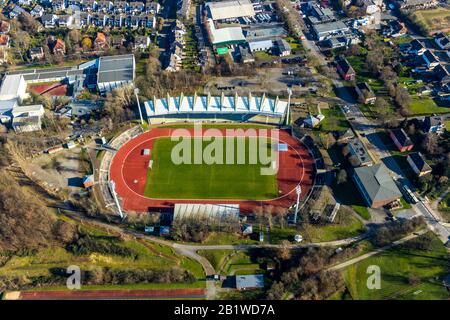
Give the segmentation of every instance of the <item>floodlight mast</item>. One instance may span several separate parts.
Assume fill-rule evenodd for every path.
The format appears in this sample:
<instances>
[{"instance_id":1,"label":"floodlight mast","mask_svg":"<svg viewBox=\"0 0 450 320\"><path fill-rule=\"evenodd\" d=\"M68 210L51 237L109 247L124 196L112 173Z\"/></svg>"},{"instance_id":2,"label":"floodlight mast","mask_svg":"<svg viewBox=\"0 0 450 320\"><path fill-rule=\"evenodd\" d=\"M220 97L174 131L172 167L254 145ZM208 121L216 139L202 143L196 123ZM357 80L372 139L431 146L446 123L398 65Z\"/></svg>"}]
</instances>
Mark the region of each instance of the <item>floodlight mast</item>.
<instances>
[{"instance_id":1,"label":"floodlight mast","mask_svg":"<svg viewBox=\"0 0 450 320\"><path fill-rule=\"evenodd\" d=\"M115 190L115 182L112 180L111 179L108 183L110 188L110 190L116 205L118 209L119 216L123 219L124 219L124 214L121 207L118 199L117 194Z\"/></svg>"},{"instance_id":2,"label":"floodlight mast","mask_svg":"<svg viewBox=\"0 0 450 320\"><path fill-rule=\"evenodd\" d=\"M139 88L134 88L134 91L136 98L139 114L141 123L143 126L144 122L143 117L140 104L139 98L138 96L139 92Z\"/></svg>"},{"instance_id":3,"label":"floodlight mast","mask_svg":"<svg viewBox=\"0 0 450 320\"><path fill-rule=\"evenodd\" d=\"M295 211L294 220L294 224L297 224L298 211L300 198L301 192L301 184L297 185L296 189L295 189L297 196L296 206Z\"/></svg>"},{"instance_id":4,"label":"floodlight mast","mask_svg":"<svg viewBox=\"0 0 450 320\"><path fill-rule=\"evenodd\" d=\"M289 126L290 121L289 117L290 119L290 105L292 92L291 88L289 88L287 90L288 92L288 96L287 111L285 123L286 126Z\"/></svg>"}]
</instances>

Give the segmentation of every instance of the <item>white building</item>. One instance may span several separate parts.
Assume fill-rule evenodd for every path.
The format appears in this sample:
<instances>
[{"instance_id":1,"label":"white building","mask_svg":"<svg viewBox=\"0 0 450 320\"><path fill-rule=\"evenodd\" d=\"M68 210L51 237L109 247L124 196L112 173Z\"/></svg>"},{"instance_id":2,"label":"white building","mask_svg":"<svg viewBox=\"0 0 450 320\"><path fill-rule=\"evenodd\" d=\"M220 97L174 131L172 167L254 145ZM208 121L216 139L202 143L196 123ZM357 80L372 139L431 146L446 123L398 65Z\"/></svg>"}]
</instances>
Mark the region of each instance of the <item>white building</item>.
<instances>
[{"instance_id":1,"label":"white building","mask_svg":"<svg viewBox=\"0 0 450 320\"><path fill-rule=\"evenodd\" d=\"M194 96L184 96L183 94L177 97L172 97L168 95L164 98L157 99L156 97L144 103L146 114L151 124L170 122L211 120L218 121L235 121L244 122L248 121L264 123L279 124L283 122L288 107L288 103L277 98L269 98L264 94L260 97L253 97L251 93L246 96L240 96L236 94L233 96L225 96L222 92L222 96L212 96L209 94L206 96L199 96L195 93Z\"/></svg>"},{"instance_id":2,"label":"white building","mask_svg":"<svg viewBox=\"0 0 450 320\"><path fill-rule=\"evenodd\" d=\"M25 80L21 74L16 75L6 75L4 78L0 88L0 101L15 99L18 99L20 103L26 96L26 89L27 85Z\"/></svg>"},{"instance_id":3,"label":"white building","mask_svg":"<svg viewBox=\"0 0 450 320\"><path fill-rule=\"evenodd\" d=\"M253 5L250 0L236 0L232 1L209 2L205 5L211 18L215 21L216 20L222 20L235 19L241 17L251 17L255 16L255 11Z\"/></svg>"}]
</instances>

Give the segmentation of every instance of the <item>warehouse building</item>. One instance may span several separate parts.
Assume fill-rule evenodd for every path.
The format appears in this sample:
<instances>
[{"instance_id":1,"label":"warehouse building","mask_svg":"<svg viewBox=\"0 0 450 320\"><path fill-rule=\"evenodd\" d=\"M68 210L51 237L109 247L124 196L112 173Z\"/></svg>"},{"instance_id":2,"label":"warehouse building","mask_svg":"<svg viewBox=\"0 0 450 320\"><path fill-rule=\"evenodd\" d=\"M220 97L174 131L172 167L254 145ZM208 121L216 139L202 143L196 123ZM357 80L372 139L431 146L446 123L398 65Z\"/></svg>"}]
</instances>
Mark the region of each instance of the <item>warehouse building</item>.
<instances>
[{"instance_id":1,"label":"warehouse building","mask_svg":"<svg viewBox=\"0 0 450 320\"><path fill-rule=\"evenodd\" d=\"M244 43L246 42L243 32L241 27L228 27L217 29L212 19L208 19L208 32L210 39L211 43L216 46L223 45L230 45Z\"/></svg>"},{"instance_id":2,"label":"warehouse building","mask_svg":"<svg viewBox=\"0 0 450 320\"><path fill-rule=\"evenodd\" d=\"M255 13L253 5L250 0L236 0L234 1L208 2L205 6L208 12L210 18L215 21L234 19L242 17L251 17L255 16Z\"/></svg>"},{"instance_id":3,"label":"warehouse building","mask_svg":"<svg viewBox=\"0 0 450 320\"><path fill-rule=\"evenodd\" d=\"M135 77L135 67L136 69L135 59L133 54L127 54L129 55L124 55L101 57L98 60L97 87L101 94L104 94L113 90L114 89L127 84L133 84Z\"/></svg>"},{"instance_id":4,"label":"warehouse building","mask_svg":"<svg viewBox=\"0 0 450 320\"><path fill-rule=\"evenodd\" d=\"M371 166L354 168L353 180L368 206L374 208L379 208L401 198L402 194L391 177L387 168L382 162Z\"/></svg>"},{"instance_id":5,"label":"warehouse building","mask_svg":"<svg viewBox=\"0 0 450 320\"><path fill-rule=\"evenodd\" d=\"M327 23L317 24L312 27L314 33L317 40L320 41L324 40L329 37L332 36L337 36L342 35L347 32L351 29L341 21L334 21L336 22L331 22Z\"/></svg>"},{"instance_id":6,"label":"warehouse building","mask_svg":"<svg viewBox=\"0 0 450 320\"><path fill-rule=\"evenodd\" d=\"M265 94L261 97L253 97L251 93L246 96L226 96L223 94L220 96L212 96L209 94L206 96L184 96L183 94L177 97L172 97L168 95L166 98L157 99L156 97L144 104L149 123L156 124L173 122L196 121L224 121L253 122L273 124L281 124L283 121L288 108L288 102L279 100L278 96L274 99L266 97Z\"/></svg>"}]
</instances>

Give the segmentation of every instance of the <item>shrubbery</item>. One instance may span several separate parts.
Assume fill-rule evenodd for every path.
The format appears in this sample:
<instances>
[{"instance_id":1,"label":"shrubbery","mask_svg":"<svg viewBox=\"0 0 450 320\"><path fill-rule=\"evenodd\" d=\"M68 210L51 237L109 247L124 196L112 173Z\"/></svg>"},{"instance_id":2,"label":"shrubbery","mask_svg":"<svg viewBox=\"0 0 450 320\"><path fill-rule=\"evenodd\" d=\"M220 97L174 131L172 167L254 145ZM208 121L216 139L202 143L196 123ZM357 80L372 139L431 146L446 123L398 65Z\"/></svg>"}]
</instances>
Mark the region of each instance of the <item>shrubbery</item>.
<instances>
[{"instance_id":1,"label":"shrubbery","mask_svg":"<svg viewBox=\"0 0 450 320\"><path fill-rule=\"evenodd\" d=\"M120 255L118 256L130 257L134 259L139 255L131 249L120 245L115 243L118 239L114 237L108 238L95 237L88 235L83 235L78 239L74 242L68 245L67 249L75 254L83 255L88 254L95 252L103 254Z\"/></svg>"}]
</instances>

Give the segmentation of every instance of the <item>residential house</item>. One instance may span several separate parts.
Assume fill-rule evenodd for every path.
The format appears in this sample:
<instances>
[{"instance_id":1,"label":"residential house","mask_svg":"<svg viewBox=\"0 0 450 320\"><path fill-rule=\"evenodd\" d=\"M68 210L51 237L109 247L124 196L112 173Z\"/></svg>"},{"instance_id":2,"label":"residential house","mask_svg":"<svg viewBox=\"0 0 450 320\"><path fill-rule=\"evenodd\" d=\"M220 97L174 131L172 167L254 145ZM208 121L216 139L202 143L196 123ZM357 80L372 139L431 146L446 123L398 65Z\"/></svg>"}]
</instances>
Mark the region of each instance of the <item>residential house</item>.
<instances>
[{"instance_id":1,"label":"residential house","mask_svg":"<svg viewBox=\"0 0 450 320\"><path fill-rule=\"evenodd\" d=\"M428 50L427 50L422 54L422 58L424 62L429 69L432 69L439 65L439 59L432 51Z\"/></svg>"},{"instance_id":2,"label":"residential house","mask_svg":"<svg viewBox=\"0 0 450 320\"><path fill-rule=\"evenodd\" d=\"M414 39L414 40L410 42L410 47L409 52L416 55L422 55L426 50L425 45L424 47L423 43L416 39Z\"/></svg>"},{"instance_id":3,"label":"residential house","mask_svg":"<svg viewBox=\"0 0 450 320\"><path fill-rule=\"evenodd\" d=\"M94 41L94 45L98 47L102 48L107 45L107 42L105 34L101 32L97 32L96 37Z\"/></svg>"},{"instance_id":4,"label":"residential house","mask_svg":"<svg viewBox=\"0 0 450 320\"><path fill-rule=\"evenodd\" d=\"M439 47L440 49L445 50L450 50L450 37L444 33L441 32L441 33L436 34L434 37L435 42Z\"/></svg>"},{"instance_id":5,"label":"residential house","mask_svg":"<svg viewBox=\"0 0 450 320\"><path fill-rule=\"evenodd\" d=\"M61 27L71 27L73 23L74 18L72 15L68 15L67 14L63 15L59 15L58 18L58 26Z\"/></svg>"},{"instance_id":6,"label":"residential house","mask_svg":"<svg viewBox=\"0 0 450 320\"><path fill-rule=\"evenodd\" d=\"M55 40L52 36L49 40L49 46L53 54L58 55L65 55L66 51L66 49L65 42L61 39L59 39L59 38Z\"/></svg>"},{"instance_id":7,"label":"residential house","mask_svg":"<svg viewBox=\"0 0 450 320\"><path fill-rule=\"evenodd\" d=\"M150 38L149 36L136 36L134 41L133 46L135 50L139 49L144 50L149 47L150 43L151 43Z\"/></svg>"},{"instance_id":8,"label":"residential house","mask_svg":"<svg viewBox=\"0 0 450 320\"><path fill-rule=\"evenodd\" d=\"M433 72L438 81L443 81L445 78L450 77L450 67L449 65L445 65L440 63L433 69Z\"/></svg>"},{"instance_id":9,"label":"residential house","mask_svg":"<svg viewBox=\"0 0 450 320\"><path fill-rule=\"evenodd\" d=\"M58 16L54 14L46 13L41 16L41 21L45 28L52 28L56 27L58 19Z\"/></svg>"},{"instance_id":10,"label":"residential house","mask_svg":"<svg viewBox=\"0 0 450 320\"><path fill-rule=\"evenodd\" d=\"M96 11L97 7L97 1L95 0L83 0L81 10L87 12L91 12Z\"/></svg>"},{"instance_id":11,"label":"residential house","mask_svg":"<svg viewBox=\"0 0 450 320\"><path fill-rule=\"evenodd\" d=\"M348 61L344 56L341 55L336 57L336 67L338 72L343 79L347 81L351 81L355 79L356 75L355 71L354 70Z\"/></svg>"},{"instance_id":12,"label":"residential house","mask_svg":"<svg viewBox=\"0 0 450 320\"><path fill-rule=\"evenodd\" d=\"M145 12L149 14L153 14L155 15L159 13L161 5L157 2L147 2L145 6Z\"/></svg>"},{"instance_id":13,"label":"residential house","mask_svg":"<svg viewBox=\"0 0 450 320\"><path fill-rule=\"evenodd\" d=\"M0 50L4 50L10 47L10 39L9 35L3 34L1 34L0 37Z\"/></svg>"},{"instance_id":14,"label":"residential house","mask_svg":"<svg viewBox=\"0 0 450 320\"><path fill-rule=\"evenodd\" d=\"M29 50L29 55L32 60L40 60L44 58L44 52L43 47L34 47Z\"/></svg>"},{"instance_id":15,"label":"residential house","mask_svg":"<svg viewBox=\"0 0 450 320\"><path fill-rule=\"evenodd\" d=\"M130 2L129 5L129 12L134 15L140 14L144 12L145 12L145 4L142 2L139 1L135 2Z\"/></svg>"},{"instance_id":16,"label":"residential house","mask_svg":"<svg viewBox=\"0 0 450 320\"><path fill-rule=\"evenodd\" d=\"M432 172L432 168L427 163L425 159L421 153L419 152L414 152L407 155L407 161L411 167L418 177L420 177L428 174Z\"/></svg>"},{"instance_id":17,"label":"residential house","mask_svg":"<svg viewBox=\"0 0 450 320\"><path fill-rule=\"evenodd\" d=\"M97 13L93 15L91 15L90 20L90 24L99 27L103 27L107 25L108 17L109 16L103 13Z\"/></svg>"},{"instance_id":18,"label":"residential house","mask_svg":"<svg viewBox=\"0 0 450 320\"><path fill-rule=\"evenodd\" d=\"M0 21L0 34L5 34L9 33L10 29L10 23L6 21Z\"/></svg>"},{"instance_id":19,"label":"residential house","mask_svg":"<svg viewBox=\"0 0 450 320\"><path fill-rule=\"evenodd\" d=\"M109 18L108 23L110 27L115 28L121 28L124 24L124 17L121 15L119 14L115 14L117 15L110 15Z\"/></svg>"},{"instance_id":20,"label":"residential house","mask_svg":"<svg viewBox=\"0 0 450 320\"><path fill-rule=\"evenodd\" d=\"M376 100L376 96L371 87L365 82L356 83L355 90L358 95L359 101L361 101L361 103L368 104L374 104Z\"/></svg>"},{"instance_id":21,"label":"residential house","mask_svg":"<svg viewBox=\"0 0 450 320\"><path fill-rule=\"evenodd\" d=\"M428 116L424 118L422 125L422 127L423 131L427 133L435 133L439 134L443 132L445 129L445 120L444 116Z\"/></svg>"},{"instance_id":22,"label":"residential house","mask_svg":"<svg viewBox=\"0 0 450 320\"><path fill-rule=\"evenodd\" d=\"M64 11L66 8L66 4L65 0L52 0L52 8L53 12Z\"/></svg>"},{"instance_id":23,"label":"residential house","mask_svg":"<svg viewBox=\"0 0 450 320\"><path fill-rule=\"evenodd\" d=\"M277 49L278 55L282 57L286 56L291 55L291 46L283 39L277 39L279 40L275 40L275 45Z\"/></svg>"},{"instance_id":24,"label":"residential house","mask_svg":"<svg viewBox=\"0 0 450 320\"><path fill-rule=\"evenodd\" d=\"M70 6L76 6L80 8L82 7L82 5L83 1L81 0L67 0L67 5Z\"/></svg>"},{"instance_id":25,"label":"residential house","mask_svg":"<svg viewBox=\"0 0 450 320\"><path fill-rule=\"evenodd\" d=\"M110 37L110 44L111 46L116 48L121 47L125 44L126 40L125 39L122 35L114 35Z\"/></svg>"},{"instance_id":26,"label":"residential house","mask_svg":"<svg viewBox=\"0 0 450 320\"><path fill-rule=\"evenodd\" d=\"M128 2L124 1L117 1L119 2L114 2L114 6L113 9L114 13L119 14L128 12L129 5Z\"/></svg>"},{"instance_id":27,"label":"residential house","mask_svg":"<svg viewBox=\"0 0 450 320\"><path fill-rule=\"evenodd\" d=\"M388 170L384 163L379 163L371 166L361 167L355 168L352 178L368 207L375 208L379 208L400 199L402 195L396 184L390 175Z\"/></svg>"},{"instance_id":28,"label":"residential house","mask_svg":"<svg viewBox=\"0 0 450 320\"><path fill-rule=\"evenodd\" d=\"M10 19L13 19L17 17L21 14L23 14L28 13L23 8L17 5L15 5L9 13L8 15Z\"/></svg>"},{"instance_id":29,"label":"residential house","mask_svg":"<svg viewBox=\"0 0 450 320\"><path fill-rule=\"evenodd\" d=\"M127 17L129 18L129 27L135 29L139 27L140 23L140 18L137 16L131 16Z\"/></svg>"},{"instance_id":30,"label":"residential house","mask_svg":"<svg viewBox=\"0 0 450 320\"><path fill-rule=\"evenodd\" d=\"M22 6L29 6L33 3L32 2L31 0L17 0L17 4L21 5Z\"/></svg>"},{"instance_id":31,"label":"residential house","mask_svg":"<svg viewBox=\"0 0 450 320\"><path fill-rule=\"evenodd\" d=\"M386 36L394 37L398 37L406 34L407 33L407 29L404 23L399 21L398 19L393 19L395 20L390 20L385 28L384 27L383 34Z\"/></svg>"},{"instance_id":32,"label":"residential house","mask_svg":"<svg viewBox=\"0 0 450 320\"><path fill-rule=\"evenodd\" d=\"M99 0L101 1L97 1L97 6L96 11L98 12L109 13L113 11L113 4L111 1Z\"/></svg>"},{"instance_id":33,"label":"residential house","mask_svg":"<svg viewBox=\"0 0 450 320\"><path fill-rule=\"evenodd\" d=\"M154 29L156 26L156 19L154 15L150 14L146 15L147 14L143 14L139 15L139 26L145 28L150 28Z\"/></svg>"},{"instance_id":34,"label":"residential house","mask_svg":"<svg viewBox=\"0 0 450 320\"><path fill-rule=\"evenodd\" d=\"M38 5L36 5L30 12L31 15L36 18L38 17L42 17L43 13L44 15L44 10L42 6Z\"/></svg>"},{"instance_id":35,"label":"residential house","mask_svg":"<svg viewBox=\"0 0 450 320\"><path fill-rule=\"evenodd\" d=\"M413 146L414 146L411 140L403 129L391 129L393 130L389 130L389 133L391 138L396 146L400 152L404 152L412 150Z\"/></svg>"}]
</instances>

